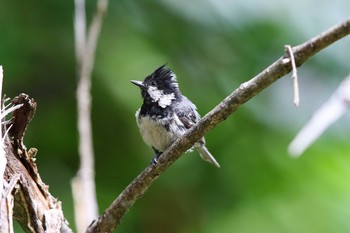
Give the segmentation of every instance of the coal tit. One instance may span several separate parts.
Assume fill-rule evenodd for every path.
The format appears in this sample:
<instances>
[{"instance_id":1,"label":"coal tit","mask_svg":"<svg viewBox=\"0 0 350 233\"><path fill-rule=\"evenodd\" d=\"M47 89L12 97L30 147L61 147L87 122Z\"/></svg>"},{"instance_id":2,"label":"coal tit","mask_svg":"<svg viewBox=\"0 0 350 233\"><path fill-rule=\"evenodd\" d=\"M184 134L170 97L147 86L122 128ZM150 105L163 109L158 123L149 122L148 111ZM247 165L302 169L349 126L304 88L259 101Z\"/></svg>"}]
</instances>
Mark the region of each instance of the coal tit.
<instances>
[{"instance_id":1,"label":"coal tit","mask_svg":"<svg viewBox=\"0 0 350 233\"><path fill-rule=\"evenodd\" d=\"M169 69L163 65L156 70L142 81L131 80L131 82L140 88L143 101L142 107L136 111L136 120L142 137L145 143L152 147L152 148L156 154L151 163L156 164L159 156L178 138L182 135L192 126L200 120L200 116L197 111L195 105L187 98L181 94L177 81L176 75ZM203 160L208 161L217 167L221 167L205 146L205 139L203 138L193 145L201 156Z\"/></svg>"}]
</instances>

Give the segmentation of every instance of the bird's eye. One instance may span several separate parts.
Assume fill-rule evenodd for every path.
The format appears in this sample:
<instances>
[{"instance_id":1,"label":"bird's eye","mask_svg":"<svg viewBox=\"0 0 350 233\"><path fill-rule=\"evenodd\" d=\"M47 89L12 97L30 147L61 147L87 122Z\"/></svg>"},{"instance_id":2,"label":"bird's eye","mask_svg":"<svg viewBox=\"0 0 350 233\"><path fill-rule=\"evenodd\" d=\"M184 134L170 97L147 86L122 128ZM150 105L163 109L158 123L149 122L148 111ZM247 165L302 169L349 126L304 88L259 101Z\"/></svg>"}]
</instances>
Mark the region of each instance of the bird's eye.
<instances>
[{"instance_id":1,"label":"bird's eye","mask_svg":"<svg viewBox=\"0 0 350 233\"><path fill-rule=\"evenodd\" d=\"M154 81L153 81L149 84L152 86L156 86L156 82Z\"/></svg>"}]
</instances>

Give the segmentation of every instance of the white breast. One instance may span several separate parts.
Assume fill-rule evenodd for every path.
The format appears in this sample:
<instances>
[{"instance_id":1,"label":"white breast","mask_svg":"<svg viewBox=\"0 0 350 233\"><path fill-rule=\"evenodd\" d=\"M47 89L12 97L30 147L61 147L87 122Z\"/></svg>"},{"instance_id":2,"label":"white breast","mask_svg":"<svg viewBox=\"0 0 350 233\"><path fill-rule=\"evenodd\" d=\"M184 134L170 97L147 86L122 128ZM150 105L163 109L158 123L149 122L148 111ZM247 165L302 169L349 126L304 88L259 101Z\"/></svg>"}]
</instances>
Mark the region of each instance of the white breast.
<instances>
[{"instance_id":1,"label":"white breast","mask_svg":"<svg viewBox=\"0 0 350 233\"><path fill-rule=\"evenodd\" d=\"M145 143L153 147L159 151L163 152L180 136L185 132L185 130L181 130L174 124L170 124L169 131L163 126L167 123L167 119L158 119L156 120L149 117L138 117L138 111L137 114L137 123L139 127L141 135Z\"/></svg>"}]
</instances>

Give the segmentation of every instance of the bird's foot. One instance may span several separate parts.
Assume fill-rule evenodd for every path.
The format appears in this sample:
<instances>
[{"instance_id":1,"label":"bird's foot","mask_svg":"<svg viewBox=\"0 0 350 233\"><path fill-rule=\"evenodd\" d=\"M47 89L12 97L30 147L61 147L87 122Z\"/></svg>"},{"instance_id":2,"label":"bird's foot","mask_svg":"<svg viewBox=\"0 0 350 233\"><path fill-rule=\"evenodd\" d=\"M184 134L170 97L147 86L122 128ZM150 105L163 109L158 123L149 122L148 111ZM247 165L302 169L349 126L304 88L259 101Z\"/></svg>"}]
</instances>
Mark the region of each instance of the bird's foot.
<instances>
[{"instance_id":1,"label":"bird's foot","mask_svg":"<svg viewBox=\"0 0 350 233\"><path fill-rule=\"evenodd\" d=\"M157 157L155 157L150 161L152 162L149 164L154 165L158 164L158 160Z\"/></svg>"},{"instance_id":2,"label":"bird's foot","mask_svg":"<svg viewBox=\"0 0 350 233\"><path fill-rule=\"evenodd\" d=\"M154 165L158 164L158 160L159 156L163 153L158 153L152 158L154 159L152 159L150 164L153 165Z\"/></svg>"}]
</instances>

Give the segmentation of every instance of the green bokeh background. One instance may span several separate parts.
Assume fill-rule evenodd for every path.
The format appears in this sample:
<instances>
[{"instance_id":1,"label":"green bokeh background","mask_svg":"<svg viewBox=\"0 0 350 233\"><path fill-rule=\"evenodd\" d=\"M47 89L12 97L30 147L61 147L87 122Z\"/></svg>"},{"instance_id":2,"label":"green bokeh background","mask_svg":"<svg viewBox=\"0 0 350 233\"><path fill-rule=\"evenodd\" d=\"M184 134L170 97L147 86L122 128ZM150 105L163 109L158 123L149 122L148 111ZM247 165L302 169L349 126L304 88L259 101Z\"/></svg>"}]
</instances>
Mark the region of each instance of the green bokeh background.
<instances>
[{"instance_id":1,"label":"green bokeh background","mask_svg":"<svg viewBox=\"0 0 350 233\"><path fill-rule=\"evenodd\" d=\"M117 232L189 233L198 232L242 233L283 232L297 233L350 232L350 175L349 114L342 118L334 125L299 159L291 159L287 153L288 144L313 113L331 94L349 71L349 39L345 38L315 56L299 69L301 98L301 107L295 108L292 103L292 83L289 74L250 101L206 136L208 146L223 168L218 169L201 160L196 152L184 155L158 180L127 214ZM254 1L250 0L168 0L146 1L121 0L110 2L97 49L92 85L93 106L92 114L96 163L96 183L99 206L101 213L149 162L153 155L151 150L142 142L133 115L141 103L140 92L128 81L132 79L141 80L159 66L166 63L176 72L182 92L196 104L203 116L243 82L248 80L283 54L285 44L299 44L349 16L350 1L346 0L329 1L277 0ZM70 183L78 168L75 86L76 84L73 23L74 2L57 0L45 1L2 1L0 9L0 63L4 69L4 92L11 98L24 91L37 101L38 109L25 137L26 146L38 148L37 162L41 176L50 187L51 193L62 201L65 216L74 229L73 207ZM87 14L90 21L96 1L87 1Z\"/></svg>"}]
</instances>

